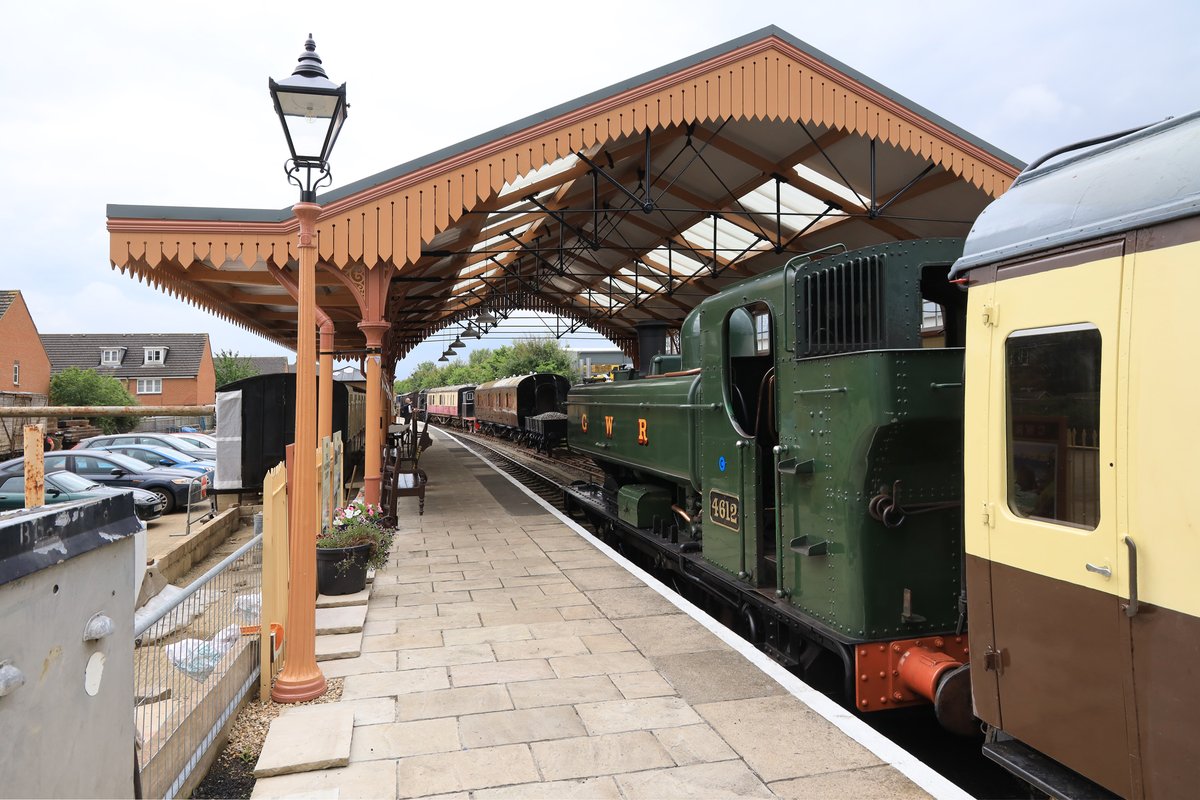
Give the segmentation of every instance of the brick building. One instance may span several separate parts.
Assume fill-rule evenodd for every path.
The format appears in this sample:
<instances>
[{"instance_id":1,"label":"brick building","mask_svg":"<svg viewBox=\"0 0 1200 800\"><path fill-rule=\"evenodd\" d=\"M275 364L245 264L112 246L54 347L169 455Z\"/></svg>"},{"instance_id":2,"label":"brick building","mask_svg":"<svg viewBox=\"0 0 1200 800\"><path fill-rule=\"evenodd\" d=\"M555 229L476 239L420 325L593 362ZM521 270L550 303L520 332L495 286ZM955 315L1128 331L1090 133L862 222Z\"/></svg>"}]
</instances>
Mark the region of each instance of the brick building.
<instances>
[{"instance_id":1,"label":"brick building","mask_svg":"<svg viewBox=\"0 0 1200 800\"><path fill-rule=\"evenodd\" d=\"M88 369L120 379L142 405L207 405L215 402L215 373L208 334L54 334L41 336L53 375L72 367Z\"/></svg>"},{"instance_id":2,"label":"brick building","mask_svg":"<svg viewBox=\"0 0 1200 800\"><path fill-rule=\"evenodd\" d=\"M44 396L48 394L51 371L51 363L40 339L37 329L20 292L15 290L0 290L0 392L24 393Z\"/></svg>"}]
</instances>

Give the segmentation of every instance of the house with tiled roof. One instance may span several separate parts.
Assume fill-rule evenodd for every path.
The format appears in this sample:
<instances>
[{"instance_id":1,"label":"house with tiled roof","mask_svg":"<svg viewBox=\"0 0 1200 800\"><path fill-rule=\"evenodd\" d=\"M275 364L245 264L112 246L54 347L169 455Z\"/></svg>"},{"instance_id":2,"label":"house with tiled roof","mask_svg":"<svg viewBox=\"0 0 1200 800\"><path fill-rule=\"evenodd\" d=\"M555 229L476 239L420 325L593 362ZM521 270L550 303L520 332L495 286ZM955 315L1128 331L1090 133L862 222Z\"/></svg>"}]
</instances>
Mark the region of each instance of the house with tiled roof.
<instances>
[{"instance_id":1,"label":"house with tiled roof","mask_svg":"<svg viewBox=\"0 0 1200 800\"><path fill-rule=\"evenodd\" d=\"M248 356L244 358L257 370L257 374L263 375L272 374L287 373L292 371L289 367L289 363L287 358L283 356L271 357L260 357Z\"/></svg>"},{"instance_id":2,"label":"house with tiled roof","mask_svg":"<svg viewBox=\"0 0 1200 800\"><path fill-rule=\"evenodd\" d=\"M149 333L145 334L47 334L40 337L50 362L52 375L73 367L96 370L100 374L119 378L142 405L207 405L215 402L215 373L208 334Z\"/></svg>"},{"instance_id":3,"label":"house with tiled roof","mask_svg":"<svg viewBox=\"0 0 1200 800\"><path fill-rule=\"evenodd\" d=\"M0 392L39 395L43 403L49 391L51 367L47 354L41 342L37 328L19 290L0 290Z\"/></svg>"}]
</instances>

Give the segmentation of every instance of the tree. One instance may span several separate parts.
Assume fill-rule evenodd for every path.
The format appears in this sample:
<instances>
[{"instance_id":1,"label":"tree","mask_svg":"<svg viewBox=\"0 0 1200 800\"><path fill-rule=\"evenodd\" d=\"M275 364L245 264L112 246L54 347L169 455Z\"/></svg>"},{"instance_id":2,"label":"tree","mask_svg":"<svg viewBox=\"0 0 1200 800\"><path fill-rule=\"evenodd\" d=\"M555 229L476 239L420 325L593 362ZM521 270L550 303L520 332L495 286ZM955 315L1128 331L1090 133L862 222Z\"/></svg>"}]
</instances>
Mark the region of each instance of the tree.
<instances>
[{"instance_id":1,"label":"tree","mask_svg":"<svg viewBox=\"0 0 1200 800\"><path fill-rule=\"evenodd\" d=\"M236 351L220 350L214 358L215 383L218 388L241 379L258 375L259 371L248 358L242 356Z\"/></svg>"},{"instance_id":2,"label":"tree","mask_svg":"<svg viewBox=\"0 0 1200 800\"><path fill-rule=\"evenodd\" d=\"M94 370L73 367L51 377L49 401L51 405L66 406L136 406L138 402L121 381L114 377L101 375ZM138 422L135 416L91 417L90 422L108 434L125 432L133 429Z\"/></svg>"},{"instance_id":3,"label":"tree","mask_svg":"<svg viewBox=\"0 0 1200 800\"><path fill-rule=\"evenodd\" d=\"M467 361L457 359L441 367L430 361L422 362L408 377L395 381L395 391L399 394L440 386L464 384L478 384L505 377L533 372L547 372L561 374L573 383L578 381L578 371L574 356L553 338L522 339L511 345L502 346L494 350L484 348L472 351Z\"/></svg>"}]
</instances>

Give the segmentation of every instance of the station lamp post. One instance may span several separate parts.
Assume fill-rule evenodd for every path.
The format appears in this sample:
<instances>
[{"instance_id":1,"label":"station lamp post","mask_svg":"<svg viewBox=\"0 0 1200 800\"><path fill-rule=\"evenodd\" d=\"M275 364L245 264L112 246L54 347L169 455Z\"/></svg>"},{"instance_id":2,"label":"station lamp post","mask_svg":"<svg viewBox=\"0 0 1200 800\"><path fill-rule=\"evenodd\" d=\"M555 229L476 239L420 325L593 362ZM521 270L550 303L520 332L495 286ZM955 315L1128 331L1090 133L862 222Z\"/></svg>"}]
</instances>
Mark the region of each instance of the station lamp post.
<instances>
[{"instance_id":1,"label":"station lamp post","mask_svg":"<svg viewBox=\"0 0 1200 800\"><path fill-rule=\"evenodd\" d=\"M271 692L275 702L301 702L323 694L327 683L315 659L315 571L318 482L316 466L317 433L316 360L316 221L321 207L316 202L316 189L330 182L329 157L347 115L346 86L337 86L327 78L310 33L293 74L280 83L269 78L269 89L291 153L284 167L289 181L300 188L300 201L292 208L299 223L298 244L299 279L295 421L295 448L290 490L293 500L291 507L288 612L285 664Z\"/></svg>"}]
</instances>

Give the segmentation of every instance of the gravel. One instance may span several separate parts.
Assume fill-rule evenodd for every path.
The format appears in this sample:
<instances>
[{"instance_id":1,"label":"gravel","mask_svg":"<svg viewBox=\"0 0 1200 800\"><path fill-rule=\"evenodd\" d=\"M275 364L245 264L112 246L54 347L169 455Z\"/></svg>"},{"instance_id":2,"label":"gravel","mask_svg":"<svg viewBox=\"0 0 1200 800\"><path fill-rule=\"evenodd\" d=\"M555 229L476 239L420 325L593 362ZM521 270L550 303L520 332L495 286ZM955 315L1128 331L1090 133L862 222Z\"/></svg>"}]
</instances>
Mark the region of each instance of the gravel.
<instances>
[{"instance_id":1,"label":"gravel","mask_svg":"<svg viewBox=\"0 0 1200 800\"><path fill-rule=\"evenodd\" d=\"M282 704L252 700L244 706L237 716L230 732L228 741L193 794L192 798L249 798L255 783L253 772L271 722L285 710L294 706L338 702L342 696L343 678L328 679L326 694L304 703Z\"/></svg>"}]
</instances>

